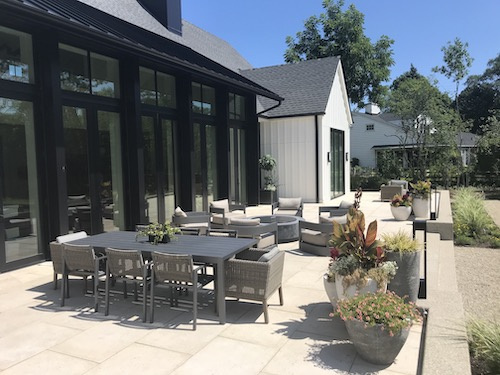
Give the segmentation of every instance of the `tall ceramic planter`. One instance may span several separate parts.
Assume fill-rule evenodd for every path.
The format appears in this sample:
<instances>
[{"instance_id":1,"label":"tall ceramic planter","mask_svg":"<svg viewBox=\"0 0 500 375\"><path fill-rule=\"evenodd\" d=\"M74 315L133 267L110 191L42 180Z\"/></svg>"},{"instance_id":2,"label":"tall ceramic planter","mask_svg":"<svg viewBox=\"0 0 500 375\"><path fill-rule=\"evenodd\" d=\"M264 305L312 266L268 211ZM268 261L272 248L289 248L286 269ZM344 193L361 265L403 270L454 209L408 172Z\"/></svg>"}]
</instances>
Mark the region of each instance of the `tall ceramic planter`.
<instances>
[{"instance_id":1,"label":"tall ceramic planter","mask_svg":"<svg viewBox=\"0 0 500 375\"><path fill-rule=\"evenodd\" d=\"M408 220L412 210L412 206L401 206L395 207L397 206L391 206L391 211L394 218L399 221L403 221Z\"/></svg>"},{"instance_id":2,"label":"tall ceramic planter","mask_svg":"<svg viewBox=\"0 0 500 375\"><path fill-rule=\"evenodd\" d=\"M398 269L395 276L388 285L387 289L394 292L399 296L404 298L406 302L416 302L420 284L420 263L421 251L403 253L387 251L386 254L387 261L394 261L397 263Z\"/></svg>"},{"instance_id":3,"label":"tall ceramic planter","mask_svg":"<svg viewBox=\"0 0 500 375\"><path fill-rule=\"evenodd\" d=\"M428 218L429 216L429 200L426 198L419 198L415 197L413 201L413 210L415 217L422 218Z\"/></svg>"},{"instance_id":4,"label":"tall ceramic planter","mask_svg":"<svg viewBox=\"0 0 500 375\"><path fill-rule=\"evenodd\" d=\"M336 309L338 297L336 288L336 284L335 280L331 280L328 278L326 274L323 277L323 282L326 293L331 303L333 308Z\"/></svg>"},{"instance_id":5,"label":"tall ceramic planter","mask_svg":"<svg viewBox=\"0 0 500 375\"><path fill-rule=\"evenodd\" d=\"M346 320L345 323L351 341L355 347L357 352L367 361L371 363L385 365L392 364L405 343L409 333L409 329L403 329L398 333L390 337L388 329L382 330L382 325L368 326L366 328L364 322L357 320Z\"/></svg>"},{"instance_id":6,"label":"tall ceramic planter","mask_svg":"<svg viewBox=\"0 0 500 375\"><path fill-rule=\"evenodd\" d=\"M374 293L378 290L387 291L387 282L379 288L376 281L368 277L365 287L359 288L355 284L349 285L346 289L343 284L343 276L337 275L336 274L335 279L336 288L338 299L350 298L358 294Z\"/></svg>"}]
</instances>

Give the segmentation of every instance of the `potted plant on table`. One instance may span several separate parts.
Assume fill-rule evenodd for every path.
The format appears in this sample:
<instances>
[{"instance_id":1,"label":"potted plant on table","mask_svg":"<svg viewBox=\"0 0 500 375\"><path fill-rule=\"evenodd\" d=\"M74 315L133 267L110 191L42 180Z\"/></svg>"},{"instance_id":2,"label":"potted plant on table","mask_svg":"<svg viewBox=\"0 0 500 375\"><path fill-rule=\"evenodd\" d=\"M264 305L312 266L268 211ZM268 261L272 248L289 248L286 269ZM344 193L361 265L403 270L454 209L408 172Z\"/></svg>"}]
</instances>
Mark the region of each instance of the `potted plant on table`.
<instances>
[{"instance_id":1,"label":"potted plant on table","mask_svg":"<svg viewBox=\"0 0 500 375\"><path fill-rule=\"evenodd\" d=\"M398 268L398 272L388 286L388 290L395 292L399 296L405 299L405 301L416 302L420 284L420 267L421 249L419 243L408 234L402 230L395 233L387 233L382 235L382 239L384 244L386 259L392 261L396 262Z\"/></svg>"},{"instance_id":2,"label":"potted plant on table","mask_svg":"<svg viewBox=\"0 0 500 375\"><path fill-rule=\"evenodd\" d=\"M396 194L392 199L391 204L390 202L391 208L391 212L396 220L400 221L404 221L408 219L412 211L412 206L413 198L407 193L403 195Z\"/></svg>"},{"instance_id":3,"label":"potted plant on table","mask_svg":"<svg viewBox=\"0 0 500 375\"><path fill-rule=\"evenodd\" d=\"M259 158L259 164L260 168L263 172L264 178L263 184L263 188L260 192L261 199L261 203L267 203L271 204L277 201L277 189L274 172L274 168L276 167L276 161L271 155L267 154Z\"/></svg>"},{"instance_id":4,"label":"potted plant on table","mask_svg":"<svg viewBox=\"0 0 500 375\"><path fill-rule=\"evenodd\" d=\"M376 239L377 231L377 221L370 222L365 236L365 218L362 212L351 207L347 216L347 222L343 225L333 220L333 231L330 242L332 248L331 253L333 261L330 262L329 271L335 275L335 281L338 298L346 298L357 293L361 294L381 290L386 290L387 284L396 274L397 267L394 261L386 261L382 244Z\"/></svg>"},{"instance_id":5,"label":"potted plant on table","mask_svg":"<svg viewBox=\"0 0 500 375\"><path fill-rule=\"evenodd\" d=\"M427 180L428 181L419 181L416 183L410 183L412 188L413 204L413 211L416 217L429 218L429 201L431 190L431 182Z\"/></svg>"},{"instance_id":6,"label":"potted plant on table","mask_svg":"<svg viewBox=\"0 0 500 375\"><path fill-rule=\"evenodd\" d=\"M360 295L338 301L336 314L344 321L351 341L360 355L366 360L372 363L386 365L391 364L399 353L407 338L412 324L421 320L421 315L413 303L406 303L403 299L392 292L380 292Z\"/></svg>"},{"instance_id":7,"label":"potted plant on table","mask_svg":"<svg viewBox=\"0 0 500 375\"><path fill-rule=\"evenodd\" d=\"M143 230L138 231L136 238L140 236L147 236L150 242L156 245L159 243L167 243L174 238L176 234L181 232L179 228L172 226L170 222L166 221L165 223L151 223L147 225Z\"/></svg>"}]
</instances>

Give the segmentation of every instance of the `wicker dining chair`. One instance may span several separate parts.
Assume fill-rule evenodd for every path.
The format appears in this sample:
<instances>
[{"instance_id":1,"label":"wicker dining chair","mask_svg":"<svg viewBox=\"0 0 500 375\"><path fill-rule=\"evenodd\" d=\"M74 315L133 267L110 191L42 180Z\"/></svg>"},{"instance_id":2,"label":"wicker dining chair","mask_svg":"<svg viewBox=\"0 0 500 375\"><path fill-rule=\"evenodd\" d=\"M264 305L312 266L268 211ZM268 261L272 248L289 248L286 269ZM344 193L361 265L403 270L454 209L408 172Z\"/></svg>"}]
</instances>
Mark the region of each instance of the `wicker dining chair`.
<instances>
[{"instance_id":1,"label":"wicker dining chair","mask_svg":"<svg viewBox=\"0 0 500 375\"><path fill-rule=\"evenodd\" d=\"M181 235L192 235L199 236L201 232L201 228L187 227L179 227Z\"/></svg>"},{"instance_id":2,"label":"wicker dining chair","mask_svg":"<svg viewBox=\"0 0 500 375\"><path fill-rule=\"evenodd\" d=\"M157 252L152 252L151 285L150 297L151 303L150 322L154 322L155 296L155 289L159 287L166 287L170 289L170 305L173 307L178 306L178 302L180 291L189 288L193 288L193 330L196 330L197 318L198 290L212 280L213 276L205 273L201 274L204 266L194 266L192 256L181 254L169 254Z\"/></svg>"},{"instance_id":3,"label":"wicker dining chair","mask_svg":"<svg viewBox=\"0 0 500 375\"><path fill-rule=\"evenodd\" d=\"M279 295L280 305L283 305L282 280L285 253L276 247L270 251L255 249L248 249L238 254L236 258L226 261L225 268L225 296L240 299L244 299L258 301L262 302L265 321L265 323L269 323L268 305L268 298L278 290Z\"/></svg>"},{"instance_id":4,"label":"wicker dining chair","mask_svg":"<svg viewBox=\"0 0 500 375\"><path fill-rule=\"evenodd\" d=\"M64 306L66 294L69 296L69 283L68 274L76 274L80 276L92 277L93 281L94 308L97 313L98 309L98 288L99 278L102 274L100 271L100 262L106 259L106 256L102 255L96 255L92 246L88 245L75 245L64 243L63 246L62 282L61 295L61 306Z\"/></svg>"},{"instance_id":5,"label":"wicker dining chair","mask_svg":"<svg viewBox=\"0 0 500 375\"><path fill-rule=\"evenodd\" d=\"M222 237L226 237L237 238L239 233L235 230L229 229L209 228L206 233L207 236Z\"/></svg>"},{"instance_id":6,"label":"wicker dining chair","mask_svg":"<svg viewBox=\"0 0 500 375\"><path fill-rule=\"evenodd\" d=\"M110 285L112 281L123 281L123 292L124 298L128 298L127 289L127 284L134 284L134 300L138 301L138 286L142 286L143 310L143 322L146 322L147 316L147 298L148 278L149 264L145 263L141 252L136 250L125 250L110 248L106 248L107 259L106 266L105 308L105 315L109 315L109 303Z\"/></svg>"}]
</instances>

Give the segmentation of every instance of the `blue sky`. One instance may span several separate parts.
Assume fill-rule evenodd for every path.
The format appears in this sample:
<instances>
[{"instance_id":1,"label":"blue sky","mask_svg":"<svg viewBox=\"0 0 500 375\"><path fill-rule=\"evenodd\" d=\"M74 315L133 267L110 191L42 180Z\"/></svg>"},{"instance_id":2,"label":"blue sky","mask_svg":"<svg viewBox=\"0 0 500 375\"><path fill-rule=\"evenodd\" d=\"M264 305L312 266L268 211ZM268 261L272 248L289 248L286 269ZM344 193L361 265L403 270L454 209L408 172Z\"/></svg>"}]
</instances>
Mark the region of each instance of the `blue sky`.
<instances>
[{"instance_id":1,"label":"blue sky","mask_svg":"<svg viewBox=\"0 0 500 375\"><path fill-rule=\"evenodd\" d=\"M420 0L416 1L386 0L345 0L345 7L352 3L365 15L365 33L374 43L382 35L386 35L395 40L393 47L395 64L391 70L391 81L402 73L408 71L412 62L421 74L438 80L440 90L454 94L454 84L443 76L432 72L432 66L441 65L443 56L441 48L457 37L469 44L469 53L475 59L469 74L480 74L484 72L487 62L500 52L500 0ZM215 0L211 1L189 0L182 0L182 15L184 19L225 40L238 50L254 67L259 67L283 64L286 47L285 38L289 35L294 36L299 31L303 30L304 21L311 15L319 15L323 10L321 0L263 0L243 1Z\"/></svg>"}]
</instances>

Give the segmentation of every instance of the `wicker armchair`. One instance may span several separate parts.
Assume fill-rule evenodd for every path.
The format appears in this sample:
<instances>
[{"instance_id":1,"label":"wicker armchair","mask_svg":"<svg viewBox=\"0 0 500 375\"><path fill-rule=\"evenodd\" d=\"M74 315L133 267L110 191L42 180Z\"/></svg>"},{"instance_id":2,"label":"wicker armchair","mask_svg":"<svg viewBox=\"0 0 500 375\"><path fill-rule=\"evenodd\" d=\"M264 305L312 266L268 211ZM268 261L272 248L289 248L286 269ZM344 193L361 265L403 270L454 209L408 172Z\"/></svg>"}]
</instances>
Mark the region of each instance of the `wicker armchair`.
<instances>
[{"instance_id":1,"label":"wicker armchair","mask_svg":"<svg viewBox=\"0 0 500 375\"><path fill-rule=\"evenodd\" d=\"M80 232L72 233L65 235L57 236L56 241L52 241L49 245L51 257L53 264L54 276L53 274L54 289L58 289L58 274L63 275L63 243L75 240L82 238L87 237L87 233L83 231ZM77 271L68 274L70 275L83 277L85 282L84 287L84 293L86 292L87 284L87 275L82 274ZM66 289L67 294L66 297L69 298L69 288Z\"/></svg>"},{"instance_id":2,"label":"wicker armchair","mask_svg":"<svg viewBox=\"0 0 500 375\"><path fill-rule=\"evenodd\" d=\"M143 308L143 322L146 322L147 306L147 299L148 277L149 265L144 262L141 251L131 250L123 250L110 248L106 248L107 259L106 266L105 310L105 315L109 315L109 296L111 280L118 280L123 282L124 292L123 290L124 298L127 298L127 283L134 284L134 300L138 301L138 286L142 286Z\"/></svg>"},{"instance_id":3,"label":"wicker armchair","mask_svg":"<svg viewBox=\"0 0 500 375\"><path fill-rule=\"evenodd\" d=\"M76 274L80 276L93 277L93 282L94 308L97 313L98 309L98 286L99 278L101 274L100 269L100 262L107 258L103 255L96 255L92 246L88 245L73 245L65 243L63 245L62 283L61 294L61 306L64 306L66 293L69 297L69 291L68 274Z\"/></svg>"},{"instance_id":4,"label":"wicker armchair","mask_svg":"<svg viewBox=\"0 0 500 375\"><path fill-rule=\"evenodd\" d=\"M387 185L381 185L380 189L381 193L381 201L391 201L395 194L401 195L405 195L408 190L408 182L404 180L390 180Z\"/></svg>"},{"instance_id":5,"label":"wicker armchair","mask_svg":"<svg viewBox=\"0 0 500 375\"><path fill-rule=\"evenodd\" d=\"M213 280L213 276L205 273L199 274L198 272L203 270L203 266L194 267L192 255L173 254L169 254L154 252L152 253L151 282L150 298L151 302L150 322L154 322L155 296L155 289L159 287L168 287L170 290L170 306L178 306L178 293L177 288L183 290L189 287L193 288L193 330L196 330L197 318L197 305L198 289Z\"/></svg>"},{"instance_id":6,"label":"wicker armchair","mask_svg":"<svg viewBox=\"0 0 500 375\"><path fill-rule=\"evenodd\" d=\"M303 201L301 197L295 198L283 198L279 197L277 202L276 202L271 205L272 211L272 215L282 215L297 216L302 217L303 209Z\"/></svg>"},{"instance_id":7,"label":"wicker armchair","mask_svg":"<svg viewBox=\"0 0 500 375\"><path fill-rule=\"evenodd\" d=\"M258 301L262 301L265 322L269 324L268 307L268 299L277 289L279 293L280 305L283 305L282 284L282 280L285 252L278 251L276 246L276 250L266 251L255 249L248 249L238 254L237 258L226 261L225 270L225 296L230 297ZM262 255L276 251L275 255L266 261L262 259Z\"/></svg>"}]
</instances>

